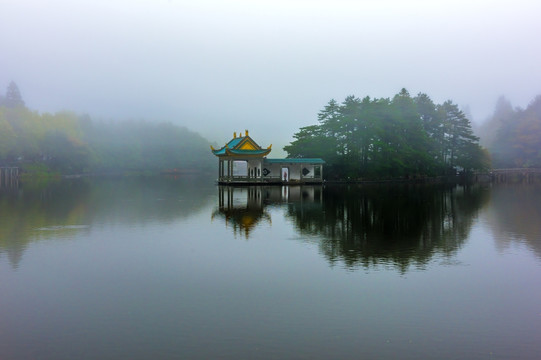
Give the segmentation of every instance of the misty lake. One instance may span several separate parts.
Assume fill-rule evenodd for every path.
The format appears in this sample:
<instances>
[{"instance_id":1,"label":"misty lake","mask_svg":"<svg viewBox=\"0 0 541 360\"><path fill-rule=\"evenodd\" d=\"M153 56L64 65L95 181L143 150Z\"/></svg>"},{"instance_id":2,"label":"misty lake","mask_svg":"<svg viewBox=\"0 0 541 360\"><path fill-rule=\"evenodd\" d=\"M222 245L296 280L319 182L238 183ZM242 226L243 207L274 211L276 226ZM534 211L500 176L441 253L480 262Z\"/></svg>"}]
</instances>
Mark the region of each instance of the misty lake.
<instances>
[{"instance_id":1,"label":"misty lake","mask_svg":"<svg viewBox=\"0 0 541 360\"><path fill-rule=\"evenodd\" d=\"M541 349L541 184L453 186L433 185L340 185L284 187L221 187L206 179L125 178L121 179L71 179L44 186L27 184L0 190L0 359L409 359L538 359Z\"/></svg>"}]
</instances>

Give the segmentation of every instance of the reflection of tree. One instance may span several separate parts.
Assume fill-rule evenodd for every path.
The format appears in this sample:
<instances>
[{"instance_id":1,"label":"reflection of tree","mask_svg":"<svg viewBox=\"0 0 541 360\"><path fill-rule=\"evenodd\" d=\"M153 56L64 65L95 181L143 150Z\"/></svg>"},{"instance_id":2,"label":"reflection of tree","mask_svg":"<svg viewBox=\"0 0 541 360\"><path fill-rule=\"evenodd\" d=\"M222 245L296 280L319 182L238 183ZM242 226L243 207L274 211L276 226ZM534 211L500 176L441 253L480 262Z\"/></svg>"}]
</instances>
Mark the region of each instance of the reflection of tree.
<instances>
[{"instance_id":1,"label":"reflection of tree","mask_svg":"<svg viewBox=\"0 0 541 360\"><path fill-rule=\"evenodd\" d=\"M349 267L383 265L394 266L405 272L412 263L421 266L425 265L435 253L450 255L460 247L467 236L475 214L485 199L486 191L478 187L456 188L452 187L417 185L387 185L361 186L332 186L324 188L321 207L305 202L290 203L287 214L293 218L299 231L303 234L323 235L320 245L321 250L331 263L342 261Z\"/></svg>"},{"instance_id":2,"label":"reflection of tree","mask_svg":"<svg viewBox=\"0 0 541 360\"><path fill-rule=\"evenodd\" d=\"M541 258L541 227L538 220L541 219L541 186L538 184L522 185L514 185L508 186L503 183L493 188L492 193L489 220L497 246L502 249L508 247L514 242L524 242Z\"/></svg>"},{"instance_id":3,"label":"reflection of tree","mask_svg":"<svg viewBox=\"0 0 541 360\"><path fill-rule=\"evenodd\" d=\"M24 251L30 242L46 239L68 238L88 229L94 224L135 224L142 225L154 222L169 222L181 217L188 217L203 207L210 200L214 185L199 179L189 179L176 180L172 178L153 177L149 178L84 179L64 180L44 185L26 183L19 188L0 191L0 255L6 254L12 266L17 267Z\"/></svg>"}]
</instances>

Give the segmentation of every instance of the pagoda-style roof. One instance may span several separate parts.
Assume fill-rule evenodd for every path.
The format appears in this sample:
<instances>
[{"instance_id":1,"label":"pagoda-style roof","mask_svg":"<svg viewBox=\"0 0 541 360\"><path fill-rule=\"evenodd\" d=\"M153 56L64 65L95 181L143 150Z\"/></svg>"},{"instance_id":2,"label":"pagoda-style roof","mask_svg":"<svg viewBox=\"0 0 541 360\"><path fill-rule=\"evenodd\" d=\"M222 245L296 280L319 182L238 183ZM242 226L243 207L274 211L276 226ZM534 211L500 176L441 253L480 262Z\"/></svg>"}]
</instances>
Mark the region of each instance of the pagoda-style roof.
<instances>
[{"instance_id":1,"label":"pagoda-style roof","mask_svg":"<svg viewBox=\"0 0 541 360\"><path fill-rule=\"evenodd\" d=\"M243 137L241 132L238 137L235 132L233 138L225 145L219 149L214 149L211 145L211 150L214 155L220 157L263 157L270 153L272 145L265 149L261 148L248 134L248 130L245 130L245 134Z\"/></svg>"}]
</instances>

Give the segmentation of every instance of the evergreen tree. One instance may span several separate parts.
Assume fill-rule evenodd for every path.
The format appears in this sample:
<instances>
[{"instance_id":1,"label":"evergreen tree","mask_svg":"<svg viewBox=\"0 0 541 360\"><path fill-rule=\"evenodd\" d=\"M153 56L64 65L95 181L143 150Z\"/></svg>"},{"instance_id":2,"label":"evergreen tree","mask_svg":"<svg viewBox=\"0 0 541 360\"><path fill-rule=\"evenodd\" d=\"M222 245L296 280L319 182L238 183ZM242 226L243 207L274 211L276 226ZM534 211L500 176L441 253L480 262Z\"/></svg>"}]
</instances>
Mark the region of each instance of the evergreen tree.
<instances>
[{"instance_id":1,"label":"evergreen tree","mask_svg":"<svg viewBox=\"0 0 541 360\"><path fill-rule=\"evenodd\" d=\"M502 168L511 167L541 167L541 96L537 96L529 105L525 110L518 109L509 114L502 122L491 148L494 158L495 166Z\"/></svg>"},{"instance_id":2,"label":"evergreen tree","mask_svg":"<svg viewBox=\"0 0 541 360\"><path fill-rule=\"evenodd\" d=\"M428 140L428 149L429 157L433 160L435 165L434 172L439 173L444 162L444 142L445 134L442 120L436 106L432 100L427 94L419 93L414 99L415 104L422 123L423 128L426 133Z\"/></svg>"},{"instance_id":3,"label":"evergreen tree","mask_svg":"<svg viewBox=\"0 0 541 360\"><path fill-rule=\"evenodd\" d=\"M417 106L406 89L402 89L393 99L392 104L396 118L399 123L400 135L398 146L400 150L399 156L403 165L403 173L406 175L419 174L421 173L426 174L433 165L433 159L430 158L430 146L427 134L424 129L421 117L417 110Z\"/></svg>"},{"instance_id":4,"label":"evergreen tree","mask_svg":"<svg viewBox=\"0 0 541 360\"><path fill-rule=\"evenodd\" d=\"M317 128L304 127L307 131L309 129L311 135L317 134L317 136L324 136L328 138L330 148L329 151L337 154L344 155L345 151L343 139L340 139L341 135L341 131L340 129L342 116L340 105L332 98L324 108L324 109L318 113L318 120L320 124ZM305 133L300 136L305 137Z\"/></svg>"},{"instance_id":5,"label":"evergreen tree","mask_svg":"<svg viewBox=\"0 0 541 360\"><path fill-rule=\"evenodd\" d=\"M444 134L444 160L449 169L454 169L458 166L466 170L476 168L467 160L471 158L471 151L479 151L481 150L478 144L479 138L473 134L470 121L458 107L449 100L438 107L443 124Z\"/></svg>"},{"instance_id":6,"label":"evergreen tree","mask_svg":"<svg viewBox=\"0 0 541 360\"><path fill-rule=\"evenodd\" d=\"M14 81L11 81L7 88L6 95L4 101L5 106L13 108L16 107L23 107L25 106L25 102L23 100L18 87Z\"/></svg>"},{"instance_id":7,"label":"evergreen tree","mask_svg":"<svg viewBox=\"0 0 541 360\"><path fill-rule=\"evenodd\" d=\"M351 95L346 98L340 107L340 121L339 132L340 136L339 141L342 144L343 154L342 162L348 177L355 177L359 175L360 170L360 158L361 140L362 138L359 133L360 113L361 103L359 99Z\"/></svg>"},{"instance_id":8,"label":"evergreen tree","mask_svg":"<svg viewBox=\"0 0 541 360\"><path fill-rule=\"evenodd\" d=\"M495 107L494 112L491 117L480 127L479 131L482 135L480 140L482 145L490 149L495 145L496 138L498 137L498 132L502 127L506 127L514 120L515 112L510 101L503 96L500 96L497 101Z\"/></svg>"}]
</instances>

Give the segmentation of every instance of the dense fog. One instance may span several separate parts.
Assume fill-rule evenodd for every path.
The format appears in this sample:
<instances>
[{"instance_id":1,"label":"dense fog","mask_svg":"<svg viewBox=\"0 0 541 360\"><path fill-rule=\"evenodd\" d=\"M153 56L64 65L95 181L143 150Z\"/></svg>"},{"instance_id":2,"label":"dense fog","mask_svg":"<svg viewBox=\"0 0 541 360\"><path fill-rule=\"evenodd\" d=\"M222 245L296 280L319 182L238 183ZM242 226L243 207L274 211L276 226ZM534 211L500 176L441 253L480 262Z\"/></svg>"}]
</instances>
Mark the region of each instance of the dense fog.
<instances>
[{"instance_id":1,"label":"dense fog","mask_svg":"<svg viewBox=\"0 0 541 360\"><path fill-rule=\"evenodd\" d=\"M20 0L0 2L0 42L2 49L0 60L0 88L14 81L18 83L28 107L43 112L73 111L99 121L137 119L178 124L197 132L212 142L222 143L228 140L232 132L247 129L262 143L273 143L276 157L300 127L311 124L326 102L353 94L357 96L390 97L405 86L413 96L420 92L429 93L436 104L451 99L478 124L489 117L499 96L504 95L516 106L526 107L531 99L541 92L540 49L534 37L541 32L539 17L541 3L534 1L347 1L292 1L202 0L113 1Z\"/></svg>"}]
</instances>

